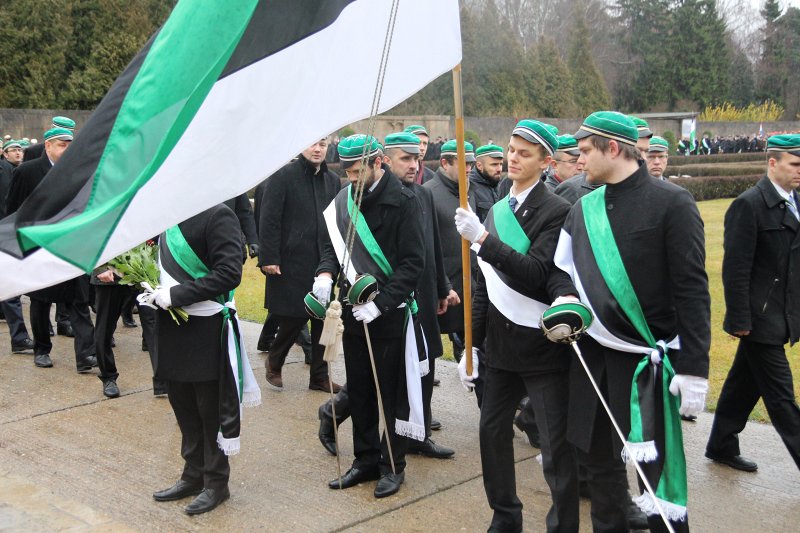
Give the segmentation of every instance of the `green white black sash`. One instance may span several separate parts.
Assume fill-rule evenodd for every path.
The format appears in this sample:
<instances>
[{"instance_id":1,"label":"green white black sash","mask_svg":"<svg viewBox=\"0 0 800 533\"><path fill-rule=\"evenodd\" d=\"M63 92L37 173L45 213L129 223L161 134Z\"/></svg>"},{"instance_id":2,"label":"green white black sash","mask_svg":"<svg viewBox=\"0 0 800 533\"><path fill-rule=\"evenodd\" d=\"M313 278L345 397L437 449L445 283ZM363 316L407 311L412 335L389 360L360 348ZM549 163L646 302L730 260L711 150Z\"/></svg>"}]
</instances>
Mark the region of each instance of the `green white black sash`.
<instances>
[{"instance_id":1,"label":"green white black sash","mask_svg":"<svg viewBox=\"0 0 800 533\"><path fill-rule=\"evenodd\" d=\"M525 294L528 290L525 286L499 270L478 256L478 264L484 276L488 295L491 302L505 317L517 324L528 327L539 328L539 318L549 306ZM484 223L487 232L498 238L517 252L524 255L530 250L531 243L516 217L509 204L509 195L492 205Z\"/></svg>"},{"instance_id":2,"label":"green white black sash","mask_svg":"<svg viewBox=\"0 0 800 533\"><path fill-rule=\"evenodd\" d=\"M586 232L596 264L610 292L641 339L627 351L637 351L643 355L634 373L631 391L631 429L628 439L628 446L633 452L637 461L652 462L658 458L655 436L656 404L663 403L664 441L659 448L664 449L663 466L660 472L648 473L649 480L656 489L656 496L670 521L686 519L687 488L685 460L679 411L679 399L668 392L670 382L675 374L667 353L669 346L665 341L656 341L647 323L642 309L624 266L608 219L605 200L605 186L583 197L581 204ZM644 493L635 501L648 515L657 515L658 511L649 493ZM658 387L661 391L660 397L656 397ZM583 300L591 306L592 302Z\"/></svg>"},{"instance_id":3,"label":"green white black sash","mask_svg":"<svg viewBox=\"0 0 800 533\"><path fill-rule=\"evenodd\" d=\"M394 271L361 212L355 217L358 208L352 199L352 185L340 192L323 213L330 238L340 264L344 268L348 260L352 262L347 269L347 280L352 285L355 281L355 276L360 273L371 273L378 281L379 287L389 282ZM424 338L419 326L413 322L418 306L410 294L407 302L402 304L405 308L404 343L406 386L409 409L409 420L401 420L398 416L395 421L395 434L423 441L426 437L422 404L421 382L419 378L428 374L429 366ZM345 241L352 216L356 221L356 231L352 251L352 256L348 256ZM422 341L421 348L418 338Z\"/></svg>"},{"instance_id":4,"label":"green white black sash","mask_svg":"<svg viewBox=\"0 0 800 533\"><path fill-rule=\"evenodd\" d=\"M228 364L223 364L220 370L220 428L216 442L226 455L237 454L240 449L240 434L241 406L255 406L261 404L261 393L249 362L240 329L233 295L234 291L214 299L195 303L182 308L191 316L211 316L220 313L223 317L223 325L220 337L222 352L227 354ZM209 270L187 242L177 224L160 236L160 252L159 263L161 268L160 281L162 287L168 288L180 284L177 280L198 279L209 274Z\"/></svg>"}]
</instances>

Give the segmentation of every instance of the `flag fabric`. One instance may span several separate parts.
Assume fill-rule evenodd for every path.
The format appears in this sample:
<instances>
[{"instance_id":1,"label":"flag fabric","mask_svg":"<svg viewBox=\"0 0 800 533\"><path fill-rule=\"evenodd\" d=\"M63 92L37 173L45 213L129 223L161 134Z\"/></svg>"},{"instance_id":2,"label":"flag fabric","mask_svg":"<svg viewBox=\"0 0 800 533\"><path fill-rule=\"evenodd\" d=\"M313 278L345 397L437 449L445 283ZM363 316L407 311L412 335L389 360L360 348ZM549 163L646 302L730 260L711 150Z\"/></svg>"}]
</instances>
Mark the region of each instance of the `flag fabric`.
<instances>
[{"instance_id":1,"label":"flag fabric","mask_svg":"<svg viewBox=\"0 0 800 533\"><path fill-rule=\"evenodd\" d=\"M0 300L40 288L80 275L196 213L251 189L316 140L370 114L386 42L390 44L380 97L379 114L403 101L461 61L458 0L328 0L234 0L206 2L201 10L191 0L181 0L163 25L119 77L65 153L18 211L0 222ZM424 36L437 35L437 53L419 61Z\"/></svg>"},{"instance_id":2,"label":"flag fabric","mask_svg":"<svg viewBox=\"0 0 800 533\"><path fill-rule=\"evenodd\" d=\"M696 128L697 122L696 118L691 119L690 136L689 143L691 151L696 151L697 144L696 137Z\"/></svg>"},{"instance_id":3,"label":"flag fabric","mask_svg":"<svg viewBox=\"0 0 800 533\"><path fill-rule=\"evenodd\" d=\"M763 125L763 121L759 126L759 131L757 137L760 138L758 139L763 138L764 134Z\"/></svg>"}]
</instances>

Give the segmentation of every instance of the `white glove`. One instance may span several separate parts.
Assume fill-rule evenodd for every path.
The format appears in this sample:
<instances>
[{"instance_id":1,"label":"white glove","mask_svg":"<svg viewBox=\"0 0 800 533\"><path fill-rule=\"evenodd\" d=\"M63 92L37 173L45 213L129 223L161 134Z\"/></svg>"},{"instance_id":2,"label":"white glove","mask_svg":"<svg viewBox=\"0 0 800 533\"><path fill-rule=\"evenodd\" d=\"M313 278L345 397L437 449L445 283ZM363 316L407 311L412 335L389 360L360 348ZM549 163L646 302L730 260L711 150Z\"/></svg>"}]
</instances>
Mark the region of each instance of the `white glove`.
<instances>
[{"instance_id":1,"label":"white glove","mask_svg":"<svg viewBox=\"0 0 800 533\"><path fill-rule=\"evenodd\" d=\"M473 243L477 242L482 237L486 231L484 226L480 221L477 215L472 211L461 208L457 208L455 216L455 221L457 230L463 238Z\"/></svg>"},{"instance_id":2,"label":"white glove","mask_svg":"<svg viewBox=\"0 0 800 533\"><path fill-rule=\"evenodd\" d=\"M170 289L161 287L156 289L153 293L153 297L152 302L163 309L166 310L171 307L171 302Z\"/></svg>"},{"instance_id":3,"label":"white glove","mask_svg":"<svg viewBox=\"0 0 800 533\"><path fill-rule=\"evenodd\" d=\"M331 290L333 282L333 279L326 276L318 276L314 278L314 283L312 289L312 293L323 306L327 306L330 299Z\"/></svg>"},{"instance_id":4,"label":"white glove","mask_svg":"<svg viewBox=\"0 0 800 533\"><path fill-rule=\"evenodd\" d=\"M365 304L359 304L353 305L353 316L358 321L362 321L367 324L368 324L380 316L381 312L373 301Z\"/></svg>"},{"instance_id":5,"label":"white glove","mask_svg":"<svg viewBox=\"0 0 800 533\"><path fill-rule=\"evenodd\" d=\"M579 298L571 295L564 296L559 296L552 302L551 307L558 305L569 303L576 303L580 302Z\"/></svg>"},{"instance_id":6,"label":"white glove","mask_svg":"<svg viewBox=\"0 0 800 533\"><path fill-rule=\"evenodd\" d=\"M472 363L473 371L471 375L467 375L466 364L467 359L466 358L465 352L463 352L460 360L458 366L459 377L463 387L468 391L472 391L475 387L474 380L479 377L478 370L478 357L479 349L473 346L472 351Z\"/></svg>"},{"instance_id":7,"label":"white glove","mask_svg":"<svg viewBox=\"0 0 800 533\"><path fill-rule=\"evenodd\" d=\"M680 395L681 403L679 411L682 416L695 416L703 411L705 404L705 400L708 389L708 379L696 376L678 374L673 377L669 386L669 391L672 395L676 396Z\"/></svg>"}]
</instances>

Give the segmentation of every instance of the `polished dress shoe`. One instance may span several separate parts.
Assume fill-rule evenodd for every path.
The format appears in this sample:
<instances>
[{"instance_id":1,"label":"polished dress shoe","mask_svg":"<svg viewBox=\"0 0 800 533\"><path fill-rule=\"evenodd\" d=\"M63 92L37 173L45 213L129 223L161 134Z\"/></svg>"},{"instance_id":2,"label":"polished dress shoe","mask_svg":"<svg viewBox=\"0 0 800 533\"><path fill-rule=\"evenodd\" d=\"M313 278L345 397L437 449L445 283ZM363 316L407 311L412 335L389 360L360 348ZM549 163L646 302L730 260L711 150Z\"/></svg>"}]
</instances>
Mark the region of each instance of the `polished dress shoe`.
<instances>
[{"instance_id":1,"label":"polished dress shoe","mask_svg":"<svg viewBox=\"0 0 800 533\"><path fill-rule=\"evenodd\" d=\"M120 396L120 391L115 381L110 379L105 381L103 385L103 393L106 397L111 398L116 398Z\"/></svg>"},{"instance_id":2,"label":"polished dress shoe","mask_svg":"<svg viewBox=\"0 0 800 533\"><path fill-rule=\"evenodd\" d=\"M12 353L17 354L31 353L34 348L34 342L31 338L27 338L22 341L18 343L12 343Z\"/></svg>"},{"instance_id":3,"label":"polished dress shoe","mask_svg":"<svg viewBox=\"0 0 800 533\"><path fill-rule=\"evenodd\" d=\"M221 489L215 489L205 488L185 509L186 514L191 515L195 515L205 513L214 509L230 497L229 488L226 486Z\"/></svg>"},{"instance_id":4,"label":"polished dress shoe","mask_svg":"<svg viewBox=\"0 0 800 533\"><path fill-rule=\"evenodd\" d=\"M649 526L646 514L641 510L637 504L630 500L626 509L626 518L628 526L631 530L648 530Z\"/></svg>"},{"instance_id":5,"label":"polished dress shoe","mask_svg":"<svg viewBox=\"0 0 800 533\"><path fill-rule=\"evenodd\" d=\"M82 373L91 372L92 368L98 366L97 358L94 356L90 356L77 363L77 372Z\"/></svg>"},{"instance_id":6,"label":"polished dress shoe","mask_svg":"<svg viewBox=\"0 0 800 533\"><path fill-rule=\"evenodd\" d=\"M180 478L172 487L153 493L153 499L160 502L180 500L187 497L199 495L203 490L202 484L191 483Z\"/></svg>"},{"instance_id":7,"label":"polished dress shoe","mask_svg":"<svg viewBox=\"0 0 800 533\"><path fill-rule=\"evenodd\" d=\"M308 386L309 390L327 392L331 392L331 384L328 380L322 379L324 380L318 380L310 381ZM341 389L341 385L334 382L332 384L333 391L334 394L338 393Z\"/></svg>"},{"instance_id":8,"label":"polished dress shoe","mask_svg":"<svg viewBox=\"0 0 800 533\"><path fill-rule=\"evenodd\" d=\"M318 414L320 424L318 434L319 439L324 448L332 455L337 455L334 429L332 417L327 416L324 410L324 405L319 407Z\"/></svg>"},{"instance_id":9,"label":"polished dress shoe","mask_svg":"<svg viewBox=\"0 0 800 533\"><path fill-rule=\"evenodd\" d=\"M373 481L379 479L380 475L377 469L369 470L362 470L352 466L341 478L341 486L339 482L339 477L329 482L328 486L332 489L347 489L366 481Z\"/></svg>"},{"instance_id":10,"label":"polished dress shoe","mask_svg":"<svg viewBox=\"0 0 800 533\"><path fill-rule=\"evenodd\" d=\"M404 482L404 471L396 474L390 472L382 475L379 480L374 491L374 496L377 498L382 498L390 496L398 492L402 483Z\"/></svg>"},{"instance_id":11,"label":"polished dress shoe","mask_svg":"<svg viewBox=\"0 0 800 533\"><path fill-rule=\"evenodd\" d=\"M735 469L747 472L753 472L757 471L758 467L756 463L739 455L731 456L733 455L723 455L707 451L706 450L705 456L715 462L729 466Z\"/></svg>"},{"instance_id":12,"label":"polished dress shoe","mask_svg":"<svg viewBox=\"0 0 800 533\"><path fill-rule=\"evenodd\" d=\"M454 450L437 444L431 438L426 438L425 441L409 440L408 452L421 455L428 457L442 459L450 458L455 454Z\"/></svg>"},{"instance_id":13,"label":"polished dress shoe","mask_svg":"<svg viewBox=\"0 0 800 533\"><path fill-rule=\"evenodd\" d=\"M442 425L440 421L435 419L431 419L430 425L430 429L434 431L438 431L442 429Z\"/></svg>"},{"instance_id":14,"label":"polished dress shoe","mask_svg":"<svg viewBox=\"0 0 800 533\"><path fill-rule=\"evenodd\" d=\"M694 422L697 420L697 416L693 415L680 415L681 419L681 420L689 422Z\"/></svg>"},{"instance_id":15,"label":"polished dress shoe","mask_svg":"<svg viewBox=\"0 0 800 533\"><path fill-rule=\"evenodd\" d=\"M68 337L73 337L75 336L73 328L71 324L58 324L56 330L56 334Z\"/></svg>"},{"instance_id":16,"label":"polished dress shoe","mask_svg":"<svg viewBox=\"0 0 800 533\"><path fill-rule=\"evenodd\" d=\"M34 363L36 367L44 368L48 368L53 367L53 363L51 359L49 354L35 354L34 357Z\"/></svg>"},{"instance_id":17,"label":"polished dress shoe","mask_svg":"<svg viewBox=\"0 0 800 533\"><path fill-rule=\"evenodd\" d=\"M132 317L127 318L123 317L122 320L123 326L129 328L134 328L138 327L138 324L134 321Z\"/></svg>"}]
</instances>

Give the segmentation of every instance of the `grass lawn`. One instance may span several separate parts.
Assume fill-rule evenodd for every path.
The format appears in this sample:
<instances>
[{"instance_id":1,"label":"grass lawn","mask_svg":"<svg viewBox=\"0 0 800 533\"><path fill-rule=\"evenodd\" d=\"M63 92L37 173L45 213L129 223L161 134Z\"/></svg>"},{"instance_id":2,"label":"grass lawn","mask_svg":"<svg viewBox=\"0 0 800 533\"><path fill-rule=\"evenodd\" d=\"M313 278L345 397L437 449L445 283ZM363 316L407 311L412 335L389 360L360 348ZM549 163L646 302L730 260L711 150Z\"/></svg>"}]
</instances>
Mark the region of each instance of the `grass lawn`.
<instances>
[{"instance_id":1,"label":"grass lawn","mask_svg":"<svg viewBox=\"0 0 800 533\"><path fill-rule=\"evenodd\" d=\"M724 215L731 200L724 199L702 202L698 204L705 225L707 258L706 263L709 278L712 307L711 311L712 331L710 382L710 388L707 404L708 410L714 410L723 383L732 362L738 342L722 330L722 324L725 308L721 277L723 230ZM265 276L257 269L255 260L249 260L245 266L242 283L236 293L237 305L240 315L245 319L264 323L266 312L263 308L263 303ZM798 356L800 345L788 349L789 361L795 376L800 370L800 363ZM763 403L759 402L751 417L756 420L767 421L768 417ZM452 346L447 337L443 336L446 359L452 360ZM795 395L800 394L800 386L795 381Z\"/></svg>"}]
</instances>

